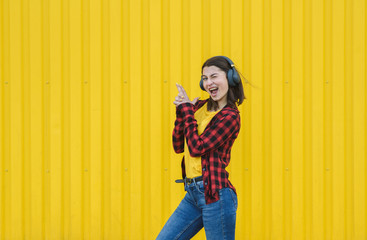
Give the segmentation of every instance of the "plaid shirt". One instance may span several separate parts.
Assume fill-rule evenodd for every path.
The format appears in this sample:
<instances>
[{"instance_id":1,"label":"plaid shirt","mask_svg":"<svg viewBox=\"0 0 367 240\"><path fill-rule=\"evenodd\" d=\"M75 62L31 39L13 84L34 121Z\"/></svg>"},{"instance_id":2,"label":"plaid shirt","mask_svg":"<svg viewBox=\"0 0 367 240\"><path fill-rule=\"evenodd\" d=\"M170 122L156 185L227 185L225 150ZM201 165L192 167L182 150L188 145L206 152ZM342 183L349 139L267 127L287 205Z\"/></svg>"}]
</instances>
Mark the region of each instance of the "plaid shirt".
<instances>
[{"instance_id":1,"label":"plaid shirt","mask_svg":"<svg viewBox=\"0 0 367 240\"><path fill-rule=\"evenodd\" d=\"M227 105L213 117L202 134L199 137L197 129L197 122L194 117L194 113L208 101L208 99L196 102L195 106L190 103L182 103L176 107L176 117L175 126L173 132L173 146L176 153L180 153L184 152L185 137L191 157L197 157L201 156L202 170L204 184L206 204L212 203L219 200L219 195L218 191L223 188L228 187L237 192L228 179L229 174L225 169L228 165L230 161L230 152L234 141L237 137L240 129L240 116L237 108L234 109ZM185 171L184 156L181 163L182 171L183 180L186 175Z\"/></svg>"}]
</instances>

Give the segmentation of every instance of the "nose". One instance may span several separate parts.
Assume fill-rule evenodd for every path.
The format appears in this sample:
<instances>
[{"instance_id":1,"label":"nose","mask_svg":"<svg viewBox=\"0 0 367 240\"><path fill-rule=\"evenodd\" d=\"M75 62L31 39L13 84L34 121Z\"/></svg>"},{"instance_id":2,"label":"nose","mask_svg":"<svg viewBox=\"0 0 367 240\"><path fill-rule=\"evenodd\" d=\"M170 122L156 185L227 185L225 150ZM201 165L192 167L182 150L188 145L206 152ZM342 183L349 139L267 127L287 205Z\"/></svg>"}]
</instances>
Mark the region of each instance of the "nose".
<instances>
[{"instance_id":1,"label":"nose","mask_svg":"<svg viewBox=\"0 0 367 240\"><path fill-rule=\"evenodd\" d=\"M208 78L206 81L206 85L209 86L214 82L210 79L212 78Z\"/></svg>"}]
</instances>

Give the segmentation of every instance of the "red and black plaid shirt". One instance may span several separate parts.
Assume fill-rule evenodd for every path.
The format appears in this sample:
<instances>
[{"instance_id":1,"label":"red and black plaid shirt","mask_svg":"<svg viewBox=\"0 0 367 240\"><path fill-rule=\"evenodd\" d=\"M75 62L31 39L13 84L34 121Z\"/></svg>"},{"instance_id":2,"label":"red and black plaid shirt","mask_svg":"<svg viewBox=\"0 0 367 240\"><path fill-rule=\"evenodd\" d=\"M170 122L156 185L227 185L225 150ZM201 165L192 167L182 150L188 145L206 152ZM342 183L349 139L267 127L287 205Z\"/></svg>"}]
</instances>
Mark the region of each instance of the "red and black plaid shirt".
<instances>
[{"instance_id":1,"label":"red and black plaid shirt","mask_svg":"<svg viewBox=\"0 0 367 240\"><path fill-rule=\"evenodd\" d=\"M232 108L228 105L226 106L214 116L205 129L199 137L197 129L197 122L193 114L209 100L208 99L199 101L194 105L190 103L182 103L176 107L176 117L175 126L173 132L173 146L176 153L180 153L184 152L185 137L191 157L201 157L203 179L204 183L206 205L207 204L215 202L219 199L218 191L223 188L228 187L236 191L234 187L228 179L229 174L225 169L228 165L230 161L231 148L238 135L240 128L240 116L237 108ZM185 178L186 174L185 170L184 157L181 164L182 168L182 177Z\"/></svg>"}]
</instances>

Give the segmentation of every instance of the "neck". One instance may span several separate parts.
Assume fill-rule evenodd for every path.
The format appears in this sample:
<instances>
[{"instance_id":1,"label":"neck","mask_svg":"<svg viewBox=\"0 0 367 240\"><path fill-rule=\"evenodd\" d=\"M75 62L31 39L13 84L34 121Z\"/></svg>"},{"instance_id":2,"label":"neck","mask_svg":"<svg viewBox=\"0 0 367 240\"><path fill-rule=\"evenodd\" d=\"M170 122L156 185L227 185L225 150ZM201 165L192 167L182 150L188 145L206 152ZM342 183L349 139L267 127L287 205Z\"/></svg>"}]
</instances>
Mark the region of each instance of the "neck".
<instances>
[{"instance_id":1,"label":"neck","mask_svg":"<svg viewBox=\"0 0 367 240\"><path fill-rule=\"evenodd\" d=\"M227 104L226 98L225 100L220 101L216 102L218 103L219 110L220 109L224 108Z\"/></svg>"},{"instance_id":2,"label":"neck","mask_svg":"<svg viewBox=\"0 0 367 240\"><path fill-rule=\"evenodd\" d=\"M210 101L210 104L208 104L207 109L209 111L216 111L220 110L226 106L227 104L226 98L223 102L223 100L219 101L213 101L212 99L208 100ZM219 106L218 107L218 109L215 109L215 105Z\"/></svg>"}]
</instances>

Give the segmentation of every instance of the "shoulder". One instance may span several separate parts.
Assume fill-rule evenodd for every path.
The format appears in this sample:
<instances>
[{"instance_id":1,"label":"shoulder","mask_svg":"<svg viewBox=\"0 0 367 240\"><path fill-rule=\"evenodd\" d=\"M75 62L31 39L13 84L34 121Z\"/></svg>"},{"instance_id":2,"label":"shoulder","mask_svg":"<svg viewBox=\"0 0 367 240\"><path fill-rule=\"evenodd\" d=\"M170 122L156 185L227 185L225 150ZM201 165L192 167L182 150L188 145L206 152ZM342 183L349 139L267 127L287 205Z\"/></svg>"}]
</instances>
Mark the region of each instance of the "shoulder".
<instances>
[{"instance_id":1,"label":"shoulder","mask_svg":"<svg viewBox=\"0 0 367 240\"><path fill-rule=\"evenodd\" d=\"M224 115L228 115L233 116L240 117L240 113L237 107L234 108L229 106L229 105L225 106L220 112L221 113Z\"/></svg>"},{"instance_id":2,"label":"shoulder","mask_svg":"<svg viewBox=\"0 0 367 240\"><path fill-rule=\"evenodd\" d=\"M238 109L235 109L229 106L225 106L216 116L216 121L225 122L226 122L226 125L241 125L240 122L241 122L240 117L240 115Z\"/></svg>"}]
</instances>

